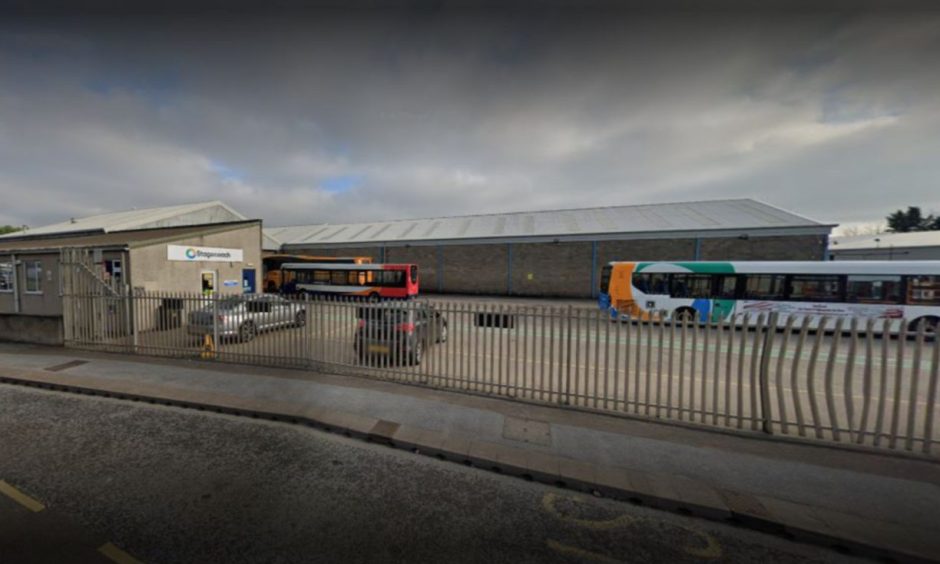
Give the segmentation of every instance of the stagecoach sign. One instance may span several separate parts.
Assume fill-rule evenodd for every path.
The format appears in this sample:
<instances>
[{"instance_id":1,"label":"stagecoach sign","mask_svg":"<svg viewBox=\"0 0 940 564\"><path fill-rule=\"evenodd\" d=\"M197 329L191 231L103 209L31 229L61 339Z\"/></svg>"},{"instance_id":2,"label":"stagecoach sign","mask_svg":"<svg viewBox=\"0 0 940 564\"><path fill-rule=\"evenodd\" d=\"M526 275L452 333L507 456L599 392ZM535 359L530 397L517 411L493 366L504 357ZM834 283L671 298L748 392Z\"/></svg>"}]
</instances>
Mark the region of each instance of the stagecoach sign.
<instances>
[{"instance_id":1,"label":"stagecoach sign","mask_svg":"<svg viewBox=\"0 0 940 564\"><path fill-rule=\"evenodd\" d=\"M243 262L243 249L197 247L193 247L176 245L167 245L167 259L173 261L200 262Z\"/></svg>"}]
</instances>

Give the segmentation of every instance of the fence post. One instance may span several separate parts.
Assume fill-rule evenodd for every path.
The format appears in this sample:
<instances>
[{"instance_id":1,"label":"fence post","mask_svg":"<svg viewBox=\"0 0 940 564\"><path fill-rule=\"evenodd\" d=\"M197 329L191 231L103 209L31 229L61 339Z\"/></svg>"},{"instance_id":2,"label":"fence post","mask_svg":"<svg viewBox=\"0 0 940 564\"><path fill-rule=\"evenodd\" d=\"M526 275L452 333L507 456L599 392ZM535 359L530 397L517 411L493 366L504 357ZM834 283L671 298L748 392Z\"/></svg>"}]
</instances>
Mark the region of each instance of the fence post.
<instances>
[{"instance_id":1,"label":"fence post","mask_svg":"<svg viewBox=\"0 0 940 564\"><path fill-rule=\"evenodd\" d=\"M762 432L773 435L771 419L771 406L769 388L769 370L773 339L777 328L778 316L778 312L770 312L767 323L764 328L763 342L762 347L758 382L759 386L762 428Z\"/></svg>"},{"instance_id":2,"label":"fence post","mask_svg":"<svg viewBox=\"0 0 940 564\"><path fill-rule=\"evenodd\" d=\"M214 292L209 296L212 301L213 329L213 343L212 341L213 352L218 351L219 341L219 318L218 301ZM215 355L213 355L213 359L215 359Z\"/></svg>"},{"instance_id":3,"label":"fence post","mask_svg":"<svg viewBox=\"0 0 940 564\"><path fill-rule=\"evenodd\" d=\"M566 310L566 319L565 325L566 331L565 376L564 399L562 403L565 405L570 405L571 376L572 364L571 360L572 352L572 319L573 307L569 304Z\"/></svg>"}]
</instances>

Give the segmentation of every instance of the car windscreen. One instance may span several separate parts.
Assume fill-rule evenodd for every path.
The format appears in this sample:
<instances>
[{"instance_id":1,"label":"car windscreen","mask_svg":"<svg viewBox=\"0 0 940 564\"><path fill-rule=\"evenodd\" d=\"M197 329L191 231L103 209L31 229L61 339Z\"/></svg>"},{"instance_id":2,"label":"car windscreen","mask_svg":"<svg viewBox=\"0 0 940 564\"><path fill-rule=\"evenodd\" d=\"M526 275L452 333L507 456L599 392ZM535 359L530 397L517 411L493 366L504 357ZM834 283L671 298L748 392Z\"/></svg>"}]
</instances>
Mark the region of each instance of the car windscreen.
<instances>
[{"instance_id":1,"label":"car windscreen","mask_svg":"<svg viewBox=\"0 0 940 564\"><path fill-rule=\"evenodd\" d=\"M227 298L222 300L218 304L218 309L224 311L231 311L236 309L244 303L244 300L237 298Z\"/></svg>"}]
</instances>

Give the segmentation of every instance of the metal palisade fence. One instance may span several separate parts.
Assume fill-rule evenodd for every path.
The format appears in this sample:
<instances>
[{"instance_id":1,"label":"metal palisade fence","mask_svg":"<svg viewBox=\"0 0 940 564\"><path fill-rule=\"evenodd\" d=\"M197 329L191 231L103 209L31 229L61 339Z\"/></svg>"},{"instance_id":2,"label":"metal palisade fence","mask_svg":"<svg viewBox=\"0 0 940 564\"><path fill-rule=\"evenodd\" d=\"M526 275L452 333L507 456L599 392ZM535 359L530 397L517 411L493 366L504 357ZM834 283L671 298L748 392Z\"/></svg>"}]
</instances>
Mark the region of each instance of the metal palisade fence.
<instances>
[{"instance_id":1,"label":"metal palisade fence","mask_svg":"<svg viewBox=\"0 0 940 564\"><path fill-rule=\"evenodd\" d=\"M889 320L817 319L819 330L807 319L780 319L764 315L705 323L615 320L596 308L503 305L464 301L367 302L267 295L207 297L197 294L110 291L86 283L73 285L65 297L66 346L128 353L319 370L512 398L524 401L709 426L940 456L937 388L940 344L922 328L882 337Z\"/></svg>"}]
</instances>

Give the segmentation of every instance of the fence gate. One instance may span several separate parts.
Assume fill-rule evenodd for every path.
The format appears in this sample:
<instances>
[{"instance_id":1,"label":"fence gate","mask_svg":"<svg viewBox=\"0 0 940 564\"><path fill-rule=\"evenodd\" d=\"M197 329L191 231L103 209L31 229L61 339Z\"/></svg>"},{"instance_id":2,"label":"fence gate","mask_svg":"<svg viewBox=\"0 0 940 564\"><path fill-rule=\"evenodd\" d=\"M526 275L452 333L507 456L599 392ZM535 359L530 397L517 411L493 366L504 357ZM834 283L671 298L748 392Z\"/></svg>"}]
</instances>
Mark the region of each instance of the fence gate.
<instances>
[{"instance_id":1,"label":"fence gate","mask_svg":"<svg viewBox=\"0 0 940 564\"><path fill-rule=\"evenodd\" d=\"M78 348L95 348L107 350L124 350L133 341L132 310L131 294L128 285L105 279L102 265L94 261L94 253L88 248L65 248L61 252L63 316L65 345Z\"/></svg>"}]
</instances>

